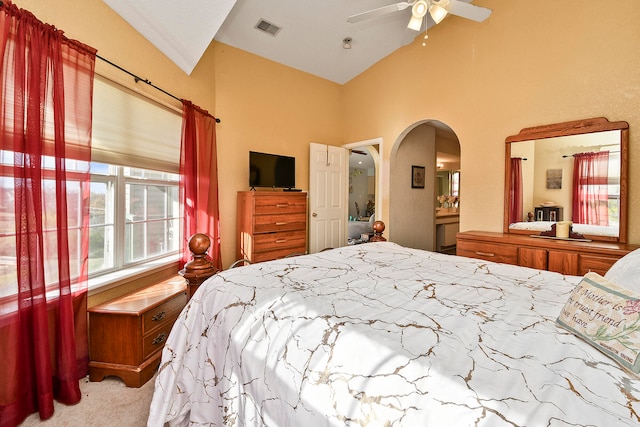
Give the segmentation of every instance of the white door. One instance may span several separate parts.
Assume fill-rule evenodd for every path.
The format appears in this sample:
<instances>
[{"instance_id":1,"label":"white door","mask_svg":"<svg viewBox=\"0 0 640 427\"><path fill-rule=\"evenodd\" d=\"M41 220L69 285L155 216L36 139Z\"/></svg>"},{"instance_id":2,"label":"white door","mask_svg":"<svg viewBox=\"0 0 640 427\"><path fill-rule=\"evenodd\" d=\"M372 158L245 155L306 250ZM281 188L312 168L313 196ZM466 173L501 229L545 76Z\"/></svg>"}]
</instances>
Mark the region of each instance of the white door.
<instances>
[{"instance_id":1,"label":"white door","mask_svg":"<svg viewBox=\"0 0 640 427\"><path fill-rule=\"evenodd\" d=\"M346 219L348 212L347 207L348 199L347 188L348 166L348 152L345 148L312 143L310 147L309 210L309 250L311 254L326 248L335 248L346 245L347 241Z\"/></svg>"}]
</instances>

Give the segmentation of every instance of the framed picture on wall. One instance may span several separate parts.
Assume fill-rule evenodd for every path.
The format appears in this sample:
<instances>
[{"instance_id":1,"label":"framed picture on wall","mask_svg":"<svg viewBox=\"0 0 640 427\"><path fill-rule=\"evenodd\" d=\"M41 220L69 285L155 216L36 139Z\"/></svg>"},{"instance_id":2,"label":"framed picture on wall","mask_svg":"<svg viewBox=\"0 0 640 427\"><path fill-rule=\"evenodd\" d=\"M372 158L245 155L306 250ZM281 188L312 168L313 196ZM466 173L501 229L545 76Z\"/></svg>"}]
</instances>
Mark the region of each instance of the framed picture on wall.
<instances>
[{"instance_id":1,"label":"framed picture on wall","mask_svg":"<svg viewBox=\"0 0 640 427\"><path fill-rule=\"evenodd\" d=\"M411 188L425 188L425 167L421 166L417 166L413 165L412 168L412 183Z\"/></svg>"},{"instance_id":2,"label":"framed picture on wall","mask_svg":"<svg viewBox=\"0 0 640 427\"><path fill-rule=\"evenodd\" d=\"M562 189L562 169L549 169L545 172L547 172L546 187L548 189Z\"/></svg>"}]
</instances>

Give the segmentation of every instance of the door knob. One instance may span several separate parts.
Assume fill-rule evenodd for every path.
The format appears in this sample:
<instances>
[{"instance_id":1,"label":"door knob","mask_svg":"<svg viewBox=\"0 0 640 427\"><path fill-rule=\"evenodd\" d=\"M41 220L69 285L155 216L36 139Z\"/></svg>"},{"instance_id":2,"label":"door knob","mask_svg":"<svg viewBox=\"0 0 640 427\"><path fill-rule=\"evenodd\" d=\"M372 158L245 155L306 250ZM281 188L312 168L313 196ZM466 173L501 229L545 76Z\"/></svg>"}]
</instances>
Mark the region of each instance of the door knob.
<instances>
[{"instance_id":1,"label":"door knob","mask_svg":"<svg viewBox=\"0 0 640 427\"><path fill-rule=\"evenodd\" d=\"M317 213L313 212L315 213L312 213L312 217L317 217Z\"/></svg>"}]
</instances>

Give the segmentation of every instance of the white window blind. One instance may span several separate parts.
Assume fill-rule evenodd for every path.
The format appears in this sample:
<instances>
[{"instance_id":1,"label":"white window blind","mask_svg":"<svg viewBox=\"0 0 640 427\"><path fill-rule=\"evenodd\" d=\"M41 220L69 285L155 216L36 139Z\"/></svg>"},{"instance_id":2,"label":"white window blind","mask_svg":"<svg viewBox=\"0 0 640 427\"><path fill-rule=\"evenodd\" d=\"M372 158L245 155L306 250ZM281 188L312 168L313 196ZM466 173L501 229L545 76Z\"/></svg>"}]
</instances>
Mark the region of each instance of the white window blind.
<instances>
[{"instance_id":1,"label":"white window blind","mask_svg":"<svg viewBox=\"0 0 640 427\"><path fill-rule=\"evenodd\" d=\"M92 140L92 161L96 162L179 173L180 146L182 121L181 115L132 91L96 75L94 83Z\"/></svg>"}]
</instances>

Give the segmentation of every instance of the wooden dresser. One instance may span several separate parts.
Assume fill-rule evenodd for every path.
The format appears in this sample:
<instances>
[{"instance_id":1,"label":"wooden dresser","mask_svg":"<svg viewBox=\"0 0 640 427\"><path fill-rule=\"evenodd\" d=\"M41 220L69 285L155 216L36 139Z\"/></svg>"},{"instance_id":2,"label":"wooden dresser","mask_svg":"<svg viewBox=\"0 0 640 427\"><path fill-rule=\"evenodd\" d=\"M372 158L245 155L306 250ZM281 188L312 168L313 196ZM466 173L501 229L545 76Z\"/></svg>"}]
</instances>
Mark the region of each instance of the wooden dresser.
<instances>
[{"instance_id":1,"label":"wooden dresser","mask_svg":"<svg viewBox=\"0 0 640 427\"><path fill-rule=\"evenodd\" d=\"M557 272L570 275L583 275L590 271L604 275L609 268L620 258L640 246L605 242L586 242L537 238L524 235L508 234L493 232L468 231L457 234L456 254L463 256Z\"/></svg>"},{"instance_id":2,"label":"wooden dresser","mask_svg":"<svg viewBox=\"0 0 640 427\"><path fill-rule=\"evenodd\" d=\"M272 192L242 191L237 194L237 259L247 258L254 263L281 258L292 253L305 253L307 244L307 192Z\"/></svg>"},{"instance_id":3,"label":"wooden dresser","mask_svg":"<svg viewBox=\"0 0 640 427\"><path fill-rule=\"evenodd\" d=\"M121 378L128 387L140 387L152 377L160 362L161 350L176 319L187 302L186 280L178 275L164 281L88 309L90 338L90 356L89 371L90 381L100 381L107 376L116 376Z\"/></svg>"}]
</instances>

